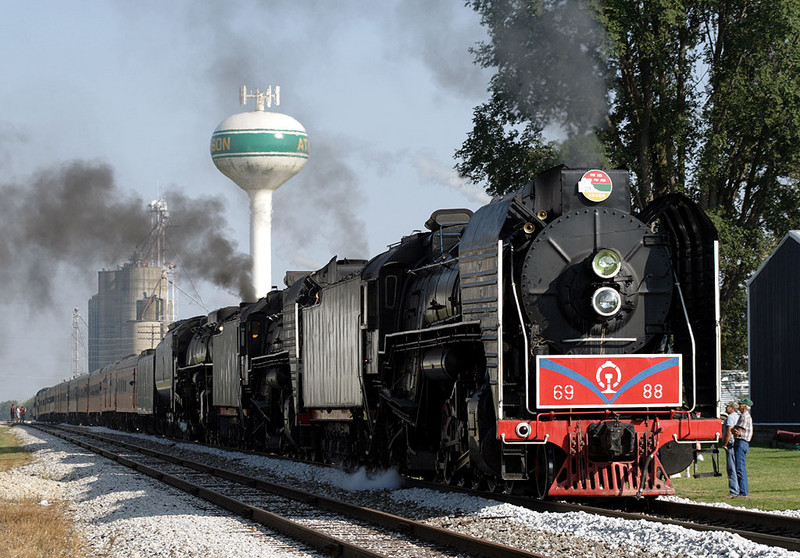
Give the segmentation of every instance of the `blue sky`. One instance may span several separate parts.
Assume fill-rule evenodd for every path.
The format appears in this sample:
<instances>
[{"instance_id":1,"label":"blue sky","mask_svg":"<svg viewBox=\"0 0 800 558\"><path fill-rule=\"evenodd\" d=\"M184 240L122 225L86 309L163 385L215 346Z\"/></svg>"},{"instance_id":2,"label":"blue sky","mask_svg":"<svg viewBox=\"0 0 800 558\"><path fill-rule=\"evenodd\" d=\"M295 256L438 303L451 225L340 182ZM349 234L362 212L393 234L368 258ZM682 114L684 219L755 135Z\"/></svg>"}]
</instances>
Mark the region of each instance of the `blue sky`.
<instances>
[{"instance_id":1,"label":"blue sky","mask_svg":"<svg viewBox=\"0 0 800 558\"><path fill-rule=\"evenodd\" d=\"M0 206L31 196L29 185L56 175L72 162L111 170L112 196L145 204L167 191L177 191L190 198L220 199L223 213L209 223L241 252L248 253L248 196L214 168L209 155L209 136L228 115L254 108L238 106L238 87L281 86L281 105L272 109L292 116L305 125L312 147L307 167L274 194L272 281L280 284L284 270L319 268L333 256L368 258L422 225L434 210L445 207L477 208L488 200L480 187L459 181L453 172L453 155L470 131L473 108L485 100L489 74L475 66L468 49L486 37L476 14L455 0L210 2L38 1L6 3L0 26L0 180ZM24 399L70 375L72 366L72 308L87 314L87 300L97 289L97 270L123 264L133 246L119 246L119 255L100 248L107 235L96 230L72 239L79 216L71 209L64 224L52 223L61 246L88 243L78 258L70 251L54 253L22 236L12 249L0 250L0 278L5 284L0 299L6 318L0 326L0 400ZM179 298L179 317L206 314L207 310L238 302L238 292L179 274L178 285L189 292L194 281L204 306ZM3 214L5 232L24 216L17 210ZM37 288L42 276L47 276L48 290Z\"/></svg>"}]
</instances>

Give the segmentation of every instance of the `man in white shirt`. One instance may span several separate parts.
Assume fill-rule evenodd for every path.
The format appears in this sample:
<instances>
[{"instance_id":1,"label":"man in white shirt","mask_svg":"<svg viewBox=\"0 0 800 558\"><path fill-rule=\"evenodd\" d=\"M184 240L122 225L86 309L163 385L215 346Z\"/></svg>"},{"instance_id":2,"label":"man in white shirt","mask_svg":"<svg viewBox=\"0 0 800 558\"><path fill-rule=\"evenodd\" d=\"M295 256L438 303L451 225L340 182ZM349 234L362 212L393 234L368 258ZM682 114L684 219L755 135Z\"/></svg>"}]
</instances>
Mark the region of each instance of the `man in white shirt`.
<instances>
[{"instance_id":1,"label":"man in white shirt","mask_svg":"<svg viewBox=\"0 0 800 558\"><path fill-rule=\"evenodd\" d=\"M733 429L736 425L740 416L739 412L736 410L738 406L736 402L728 402L726 406L727 417L724 428L723 445L726 451L726 470L728 478L729 492L729 497L732 498L739 495L739 489L735 458Z\"/></svg>"}]
</instances>

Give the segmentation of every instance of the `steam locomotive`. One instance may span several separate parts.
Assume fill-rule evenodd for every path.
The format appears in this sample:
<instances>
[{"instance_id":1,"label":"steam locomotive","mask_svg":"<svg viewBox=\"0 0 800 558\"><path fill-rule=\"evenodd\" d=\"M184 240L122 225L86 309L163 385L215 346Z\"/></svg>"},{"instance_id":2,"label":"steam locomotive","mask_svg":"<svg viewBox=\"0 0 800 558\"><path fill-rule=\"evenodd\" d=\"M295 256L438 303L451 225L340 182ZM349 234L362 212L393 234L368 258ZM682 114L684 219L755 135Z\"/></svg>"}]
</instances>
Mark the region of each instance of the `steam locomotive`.
<instances>
[{"instance_id":1,"label":"steam locomotive","mask_svg":"<svg viewBox=\"0 0 800 558\"><path fill-rule=\"evenodd\" d=\"M38 392L34 411L39 420L77 422L163 433L232 446L244 446L311 458L345 467L397 467L405 473L450 483L532 494L537 497L650 496L675 493L669 476L690 466L697 443L714 443L719 439L717 235L708 217L689 198L675 193L654 201L640 214L632 214L628 172L551 168L514 194L498 198L476 211L452 209L434 211L424 231L411 234L370 260L333 259L317 272L287 272L285 290L274 289L263 299L174 323L158 347Z\"/></svg>"}]
</instances>

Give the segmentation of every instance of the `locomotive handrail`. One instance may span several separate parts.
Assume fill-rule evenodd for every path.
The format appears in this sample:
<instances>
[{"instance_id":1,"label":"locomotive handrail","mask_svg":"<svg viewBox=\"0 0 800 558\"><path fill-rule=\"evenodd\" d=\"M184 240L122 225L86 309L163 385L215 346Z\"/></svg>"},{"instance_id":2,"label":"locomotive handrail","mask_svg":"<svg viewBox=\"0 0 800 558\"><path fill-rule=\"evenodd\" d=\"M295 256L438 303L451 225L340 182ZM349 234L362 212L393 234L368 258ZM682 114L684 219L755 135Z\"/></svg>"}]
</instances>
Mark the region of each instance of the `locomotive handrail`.
<instances>
[{"instance_id":1,"label":"locomotive handrail","mask_svg":"<svg viewBox=\"0 0 800 558\"><path fill-rule=\"evenodd\" d=\"M272 353L251 358L251 362L255 363L257 362L259 363L264 361L275 360L289 356L289 349L285 349L279 352Z\"/></svg>"},{"instance_id":2,"label":"locomotive handrail","mask_svg":"<svg viewBox=\"0 0 800 558\"><path fill-rule=\"evenodd\" d=\"M480 320L471 320L469 321L464 321L451 324L446 324L434 326L428 328L424 328L412 330L405 330L387 334L383 337L389 338L412 334L417 334L435 331L438 330L450 329L456 326L473 325L480 325Z\"/></svg>"},{"instance_id":3,"label":"locomotive handrail","mask_svg":"<svg viewBox=\"0 0 800 558\"><path fill-rule=\"evenodd\" d=\"M639 339L634 337L628 338L624 338L606 337L600 338L589 337L585 338L578 338L562 339L563 342L572 342L576 343L589 342L603 343L612 342L635 342Z\"/></svg>"},{"instance_id":4,"label":"locomotive handrail","mask_svg":"<svg viewBox=\"0 0 800 558\"><path fill-rule=\"evenodd\" d=\"M300 350L300 330L299 311L300 307L299 303L295 302L294 307L294 324L295 330L294 334L295 348L295 358L297 359L298 365L302 360Z\"/></svg>"},{"instance_id":5,"label":"locomotive handrail","mask_svg":"<svg viewBox=\"0 0 800 558\"><path fill-rule=\"evenodd\" d=\"M695 439L689 440L678 440L677 433L673 433L673 439L676 443L681 444L693 444L705 442L712 442L717 443L719 442L720 434L721 433L717 432L714 439L702 440Z\"/></svg>"},{"instance_id":6,"label":"locomotive handrail","mask_svg":"<svg viewBox=\"0 0 800 558\"><path fill-rule=\"evenodd\" d=\"M369 401L365 383L364 380L364 374L358 374L360 386L363 398L363 414L368 417L370 416ZM374 426L371 420L366 420L367 427L369 431L371 441L374 434ZM363 315L359 313L359 323L363 323ZM359 345L363 351L363 343L359 340ZM369 447L366 451L369 452Z\"/></svg>"},{"instance_id":7,"label":"locomotive handrail","mask_svg":"<svg viewBox=\"0 0 800 558\"><path fill-rule=\"evenodd\" d=\"M697 404L696 387L696 376L697 372L696 367L696 348L694 335L683 294L677 274L673 268L673 273L675 280L675 286L678 292L691 342L692 352L692 407L687 411L690 413L694 410Z\"/></svg>"},{"instance_id":8,"label":"locomotive handrail","mask_svg":"<svg viewBox=\"0 0 800 558\"><path fill-rule=\"evenodd\" d=\"M497 243L497 323L497 401L498 407L497 416L499 420L504 418L503 410L504 402L504 390L503 383L504 369L503 346L504 342L503 337L503 241L501 238Z\"/></svg>"},{"instance_id":9,"label":"locomotive handrail","mask_svg":"<svg viewBox=\"0 0 800 558\"><path fill-rule=\"evenodd\" d=\"M502 443L511 445L516 444L541 445L547 444L548 440L549 440L550 434L546 434L543 441L529 440L518 440L520 441L512 440L506 440L505 433L502 433L501 436Z\"/></svg>"},{"instance_id":10,"label":"locomotive handrail","mask_svg":"<svg viewBox=\"0 0 800 558\"><path fill-rule=\"evenodd\" d=\"M524 324L524 320L516 284L514 277L513 259L514 246L509 246L513 256L510 258L511 274L510 272L512 290L520 322L523 339L524 348L525 384L526 393L525 397L526 401L526 410L537 418L537 413L530 410L530 396L529 379L530 375L529 366L529 342L527 332Z\"/></svg>"},{"instance_id":11,"label":"locomotive handrail","mask_svg":"<svg viewBox=\"0 0 800 558\"><path fill-rule=\"evenodd\" d=\"M410 335L415 335L435 332L457 328L464 328L464 326L480 326L480 320L469 320L466 321L444 324L421 329L400 331L384 335L383 344L382 348L379 348L379 354L383 355L386 354L387 347L389 339Z\"/></svg>"},{"instance_id":12,"label":"locomotive handrail","mask_svg":"<svg viewBox=\"0 0 800 558\"><path fill-rule=\"evenodd\" d=\"M451 263L456 263L459 261L459 257L452 257L419 267L409 270L408 273L413 274L417 272L436 267L439 267Z\"/></svg>"}]
</instances>

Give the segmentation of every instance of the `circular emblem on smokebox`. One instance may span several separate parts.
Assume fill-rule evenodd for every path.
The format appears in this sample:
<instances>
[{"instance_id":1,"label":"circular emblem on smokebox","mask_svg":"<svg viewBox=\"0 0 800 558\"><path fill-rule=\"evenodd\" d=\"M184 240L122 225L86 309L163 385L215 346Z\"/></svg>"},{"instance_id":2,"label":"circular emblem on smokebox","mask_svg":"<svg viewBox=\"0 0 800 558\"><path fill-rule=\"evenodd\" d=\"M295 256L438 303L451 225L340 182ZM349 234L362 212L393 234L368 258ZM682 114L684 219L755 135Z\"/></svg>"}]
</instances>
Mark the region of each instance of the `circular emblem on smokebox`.
<instances>
[{"instance_id":1,"label":"circular emblem on smokebox","mask_svg":"<svg viewBox=\"0 0 800 558\"><path fill-rule=\"evenodd\" d=\"M586 172L578 183L578 190L584 197L593 202L600 202L606 200L611 194L613 186L611 179L607 173L601 170L591 170Z\"/></svg>"}]
</instances>

